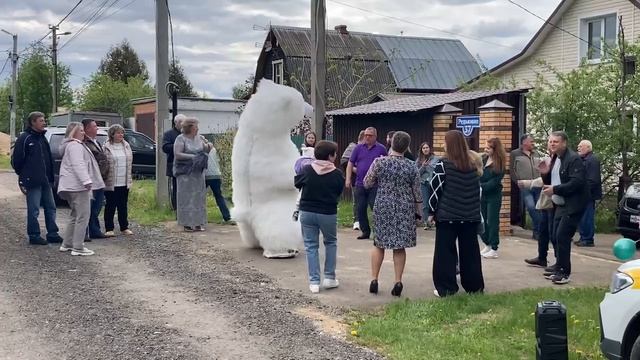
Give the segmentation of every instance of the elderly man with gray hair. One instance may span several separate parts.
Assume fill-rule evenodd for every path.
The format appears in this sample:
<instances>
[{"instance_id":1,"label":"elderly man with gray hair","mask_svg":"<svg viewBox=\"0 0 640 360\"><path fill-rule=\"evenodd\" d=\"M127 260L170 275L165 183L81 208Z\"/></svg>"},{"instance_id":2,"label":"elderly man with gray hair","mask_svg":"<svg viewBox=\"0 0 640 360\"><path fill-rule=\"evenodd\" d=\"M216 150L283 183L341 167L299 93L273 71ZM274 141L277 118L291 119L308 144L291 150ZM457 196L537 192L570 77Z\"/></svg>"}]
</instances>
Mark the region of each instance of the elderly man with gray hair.
<instances>
[{"instance_id":1,"label":"elderly man with gray hair","mask_svg":"<svg viewBox=\"0 0 640 360\"><path fill-rule=\"evenodd\" d=\"M173 210L176 210L176 194L177 185L176 178L173 174L174 151L173 149L176 138L181 134L181 123L188 117L183 114L177 114L174 119L174 126L163 134L163 141L162 150L167 155L166 176L170 177L169 182L171 186L170 197L171 206Z\"/></svg>"},{"instance_id":2,"label":"elderly man with gray hair","mask_svg":"<svg viewBox=\"0 0 640 360\"><path fill-rule=\"evenodd\" d=\"M585 169L586 177L589 189L589 200L579 226L580 239L575 242L576 245L582 247L594 247L595 223L595 202L602 198L601 166L600 161L593 153L592 143L588 140L582 140L577 147L578 153L582 159Z\"/></svg>"}]
</instances>

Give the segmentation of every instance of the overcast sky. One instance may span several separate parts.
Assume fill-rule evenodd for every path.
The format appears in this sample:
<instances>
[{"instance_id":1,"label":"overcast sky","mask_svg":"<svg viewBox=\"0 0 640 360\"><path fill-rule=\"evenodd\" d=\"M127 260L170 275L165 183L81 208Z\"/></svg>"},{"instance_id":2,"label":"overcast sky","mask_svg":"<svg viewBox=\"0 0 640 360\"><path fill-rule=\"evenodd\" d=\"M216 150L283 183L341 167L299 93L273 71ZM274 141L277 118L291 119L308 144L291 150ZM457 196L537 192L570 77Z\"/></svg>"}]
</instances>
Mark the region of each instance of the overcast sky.
<instances>
[{"instance_id":1,"label":"overcast sky","mask_svg":"<svg viewBox=\"0 0 640 360\"><path fill-rule=\"evenodd\" d=\"M310 0L216 0L182 1L168 0L173 20L175 55L179 58L196 90L210 97L230 98L233 85L244 80L255 71L257 59L269 24L309 27ZM487 66L491 67L519 52L544 22L505 0L327 0L327 28L332 29L337 24L346 24L350 30L384 34L429 37L455 37L461 40L474 56L478 55ZM105 3L103 11L94 24L88 27L69 43L65 44L73 35L61 36L60 41L59 61L71 66L73 87L78 87L97 67L111 45L119 43L126 37L146 63L153 79L155 46L154 0L84 0L60 27L60 32L70 31L77 35L85 22ZM19 51L48 33L48 24L57 24L78 1L74 0L0 0L0 28L19 35ZM549 16L560 0L515 0L533 12L545 18ZM0 69L11 46L11 37L0 32ZM0 76L3 80L10 74L9 65ZM43 41L50 46L52 38L48 37ZM444 30L458 35L444 33L435 29Z\"/></svg>"}]
</instances>

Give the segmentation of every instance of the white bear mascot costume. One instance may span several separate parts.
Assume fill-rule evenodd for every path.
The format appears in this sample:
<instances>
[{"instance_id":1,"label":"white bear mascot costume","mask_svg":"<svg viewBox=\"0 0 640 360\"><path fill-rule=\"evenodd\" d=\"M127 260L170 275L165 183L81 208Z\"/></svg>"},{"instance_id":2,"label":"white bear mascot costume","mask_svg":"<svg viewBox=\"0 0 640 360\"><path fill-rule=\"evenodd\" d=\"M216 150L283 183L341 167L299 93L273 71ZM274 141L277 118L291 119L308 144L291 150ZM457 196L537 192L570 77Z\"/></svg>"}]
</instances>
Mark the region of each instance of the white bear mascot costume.
<instances>
[{"instance_id":1,"label":"white bear mascot costume","mask_svg":"<svg viewBox=\"0 0 640 360\"><path fill-rule=\"evenodd\" d=\"M302 120L305 113L305 103L301 94L293 88L276 84L269 80L261 80L255 93L248 102L239 120L237 133L234 138L232 157L233 207L232 214L239 227L242 240L249 247L263 249L263 255L268 258L286 258L295 256L302 244L300 224L292 220L298 192L294 186L294 163L299 157L298 151L290 138L290 130Z\"/></svg>"}]
</instances>

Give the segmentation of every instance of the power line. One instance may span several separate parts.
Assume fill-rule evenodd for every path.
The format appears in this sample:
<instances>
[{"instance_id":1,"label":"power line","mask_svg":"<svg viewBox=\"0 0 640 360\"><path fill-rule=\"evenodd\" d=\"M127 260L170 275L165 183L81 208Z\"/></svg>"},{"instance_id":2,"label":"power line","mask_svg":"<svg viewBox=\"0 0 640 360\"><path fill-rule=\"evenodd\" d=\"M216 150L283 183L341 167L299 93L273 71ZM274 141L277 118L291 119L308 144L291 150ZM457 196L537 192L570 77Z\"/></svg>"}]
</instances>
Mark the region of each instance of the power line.
<instances>
[{"instance_id":1,"label":"power line","mask_svg":"<svg viewBox=\"0 0 640 360\"><path fill-rule=\"evenodd\" d=\"M73 8L62 18L56 26L58 26L68 18L73 12L83 1L84 0L79 0Z\"/></svg>"},{"instance_id":2,"label":"power line","mask_svg":"<svg viewBox=\"0 0 640 360\"><path fill-rule=\"evenodd\" d=\"M165 0L166 2L167 11L169 20L170 28L170 40L171 44L172 60L172 66L175 66L175 55L174 48L173 29L171 13L169 7L168 0Z\"/></svg>"},{"instance_id":3,"label":"power line","mask_svg":"<svg viewBox=\"0 0 640 360\"><path fill-rule=\"evenodd\" d=\"M585 43L590 47L599 51L603 51L602 49L591 42L580 37L564 29L563 28L552 23L546 19L540 16L523 6L519 4L512 0L506 0L510 3L518 7L524 11L541 20L545 23ZM604 51L608 56L609 55L608 51Z\"/></svg>"},{"instance_id":4,"label":"power line","mask_svg":"<svg viewBox=\"0 0 640 360\"><path fill-rule=\"evenodd\" d=\"M474 37L446 30L441 29L418 23L409 20L387 15L379 13L363 8L338 1L334 0L329 0L329 1L348 7L372 14L378 16L389 19L402 22L421 27L455 36L461 37L480 42L486 43L491 45L498 46L511 49L518 49L516 47L497 43Z\"/></svg>"},{"instance_id":5,"label":"power line","mask_svg":"<svg viewBox=\"0 0 640 360\"><path fill-rule=\"evenodd\" d=\"M93 14L75 34L67 41L58 48L61 50L74 40L91 26L95 24L98 20L106 11L106 10L110 8L121 0L113 0L107 7L108 0L104 0L99 7Z\"/></svg>"},{"instance_id":6,"label":"power line","mask_svg":"<svg viewBox=\"0 0 640 360\"><path fill-rule=\"evenodd\" d=\"M4 63L1 69L0 70L0 76L2 76L2 74L3 74L7 64L10 58L11 57L7 57L7 58Z\"/></svg>"}]
</instances>

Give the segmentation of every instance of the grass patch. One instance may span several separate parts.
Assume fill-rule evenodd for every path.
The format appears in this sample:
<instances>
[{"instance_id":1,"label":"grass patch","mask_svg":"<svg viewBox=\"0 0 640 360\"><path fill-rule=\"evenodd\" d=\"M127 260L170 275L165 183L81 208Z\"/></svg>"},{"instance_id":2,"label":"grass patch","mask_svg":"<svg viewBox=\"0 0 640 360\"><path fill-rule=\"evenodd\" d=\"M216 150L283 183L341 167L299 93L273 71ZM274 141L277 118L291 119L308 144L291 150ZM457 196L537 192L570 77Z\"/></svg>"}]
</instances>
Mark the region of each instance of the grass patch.
<instances>
[{"instance_id":1,"label":"grass patch","mask_svg":"<svg viewBox=\"0 0 640 360\"><path fill-rule=\"evenodd\" d=\"M598 306L606 290L601 288L547 289L524 289L518 292L482 295L459 295L448 298L416 301L400 301L388 305L379 313L354 315L351 321L351 338L360 344L377 349L392 359L492 359L496 360L535 359L535 305L542 300L559 300L568 307L567 315L570 359L604 359L599 349L600 332L598 314Z\"/></svg>"},{"instance_id":2,"label":"grass patch","mask_svg":"<svg viewBox=\"0 0 640 360\"><path fill-rule=\"evenodd\" d=\"M10 162L10 158L9 156L4 154L0 154L0 169L12 169Z\"/></svg>"},{"instance_id":3,"label":"grass patch","mask_svg":"<svg viewBox=\"0 0 640 360\"><path fill-rule=\"evenodd\" d=\"M156 207L156 187L155 180L134 180L129 195L129 217L133 220L142 225L154 225L162 222L171 221L176 219L175 214L168 206L161 208ZM221 214L215 203L212 193L208 187L207 203L207 215L209 223L222 223L223 219ZM233 204L227 198L227 205L230 209Z\"/></svg>"}]
</instances>

